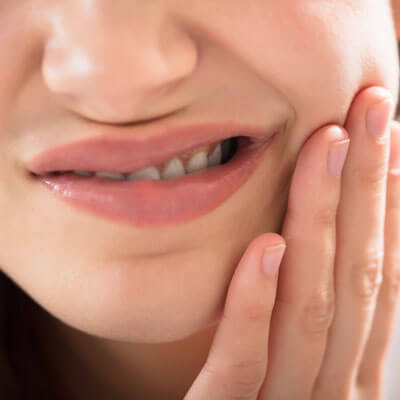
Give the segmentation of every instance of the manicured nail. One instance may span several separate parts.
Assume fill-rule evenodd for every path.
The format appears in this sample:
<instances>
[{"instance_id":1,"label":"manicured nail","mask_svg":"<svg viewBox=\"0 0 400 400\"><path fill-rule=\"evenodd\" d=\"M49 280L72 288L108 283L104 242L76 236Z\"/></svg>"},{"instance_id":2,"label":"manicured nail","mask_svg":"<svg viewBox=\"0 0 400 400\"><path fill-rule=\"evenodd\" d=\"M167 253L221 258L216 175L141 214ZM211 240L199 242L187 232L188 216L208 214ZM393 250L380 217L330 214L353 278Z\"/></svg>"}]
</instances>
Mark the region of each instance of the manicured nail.
<instances>
[{"instance_id":1,"label":"manicured nail","mask_svg":"<svg viewBox=\"0 0 400 400\"><path fill-rule=\"evenodd\" d=\"M390 120L393 105L393 101L389 98L385 98L384 100L378 103L371 106L367 113L366 119L367 129L370 134L376 138L380 138L384 136L388 132L389 124L389 118Z\"/></svg>"},{"instance_id":2,"label":"manicured nail","mask_svg":"<svg viewBox=\"0 0 400 400\"><path fill-rule=\"evenodd\" d=\"M331 175L337 178L340 178L344 165L347 156L350 140L351 139L346 139L341 141L333 143L329 149L328 162L328 169Z\"/></svg>"},{"instance_id":3,"label":"manicured nail","mask_svg":"<svg viewBox=\"0 0 400 400\"><path fill-rule=\"evenodd\" d=\"M270 277L274 277L277 273L279 269L284 253L286 246L284 245L279 245L277 246L270 247L266 249L262 258L262 267L264 274Z\"/></svg>"}]
</instances>

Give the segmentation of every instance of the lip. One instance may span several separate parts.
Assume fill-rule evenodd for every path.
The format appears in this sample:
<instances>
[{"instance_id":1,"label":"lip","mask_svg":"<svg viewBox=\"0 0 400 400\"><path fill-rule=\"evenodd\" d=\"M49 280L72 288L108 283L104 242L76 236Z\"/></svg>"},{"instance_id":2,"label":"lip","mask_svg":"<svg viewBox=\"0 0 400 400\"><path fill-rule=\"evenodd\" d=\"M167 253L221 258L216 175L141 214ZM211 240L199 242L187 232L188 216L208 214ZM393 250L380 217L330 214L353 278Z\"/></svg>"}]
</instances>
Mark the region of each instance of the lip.
<instances>
[{"instance_id":1,"label":"lip","mask_svg":"<svg viewBox=\"0 0 400 400\"><path fill-rule=\"evenodd\" d=\"M197 146L240 135L238 149L231 160L224 164L169 180L153 180L115 181L103 178L79 176L71 172L60 175L36 176L37 180L54 195L77 209L98 217L137 227L159 226L187 222L211 212L234 194L250 177L260 163L262 156L282 127L266 128L232 125L215 125L204 125L171 131L165 131L163 135L154 136L116 139L107 137L99 137L50 149L36 157L28 163L31 171L41 175L46 172L81 170L125 172L151 165Z\"/></svg>"},{"instance_id":2,"label":"lip","mask_svg":"<svg viewBox=\"0 0 400 400\"><path fill-rule=\"evenodd\" d=\"M268 128L246 124L234 124L230 123L222 124L215 123L213 124L202 124L172 128L168 128L161 132L154 134L150 132L120 137L121 129L104 131L100 136L57 146L44 151L29 160L25 164L30 171L37 175L44 175L56 171L62 171L83 170L99 172L104 171L126 173L152 165L156 165L173 157L200 146L237 136L247 136L255 143L265 143L277 131L276 127Z\"/></svg>"}]
</instances>

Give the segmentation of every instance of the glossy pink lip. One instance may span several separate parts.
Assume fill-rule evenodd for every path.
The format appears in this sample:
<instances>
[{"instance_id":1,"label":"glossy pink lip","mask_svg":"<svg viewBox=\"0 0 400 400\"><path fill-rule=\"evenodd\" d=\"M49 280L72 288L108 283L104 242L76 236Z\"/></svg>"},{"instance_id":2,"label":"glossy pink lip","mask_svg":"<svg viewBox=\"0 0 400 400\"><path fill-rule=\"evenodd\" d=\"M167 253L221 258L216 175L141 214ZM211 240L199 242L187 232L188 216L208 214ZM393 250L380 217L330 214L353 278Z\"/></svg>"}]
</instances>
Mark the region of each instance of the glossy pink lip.
<instances>
[{"instance_id":1,"label":"glossy pink lip","mask_svg":"<svg viewBox=\"0 0 400 400\"><path fill-rule=\"evenodd\" d=\"M166 130L161 134L147 133L130 137L115 137L122 129L93 138L49 149L30 160L26 165L32 172L39 175L38 181L58 197L75 207L96 216L110 219L119 223L137 226L157 226L188 221L210 212L220 205L244 184L255 170L267 148L282 127L262 128L258 126L214 123L189 126ZM103 178L79 176L71 172L60 175L45 175L50 172L79 170L120 172L124 173L166 161L172 157L191 149L235 136L246 136L239 139L239 147L233 158L225 164L169 180L115 181Z\"/></svg>"},{"instance_id":2,"label":"glossy pink lip","mask_svg":"<svg viewBox=\"0 0 400 400\"><path fill-rule=\"evenodd\" d=\"M106 131L100 136L72 143L64 144L44 151L25 163L26 167L32 172L38 175L44 175L56 171L68 171L77 170L119 172L125 173L163 162L175 156L197 147L237 136L247 136L257 143L265 142L277 131L276 127L268 128L245 124L202 124L166 129L161 133L153 134L149 132L140 135L136 134L129 137L116 137L121 130Z\"/></svg>"}]
</instances>

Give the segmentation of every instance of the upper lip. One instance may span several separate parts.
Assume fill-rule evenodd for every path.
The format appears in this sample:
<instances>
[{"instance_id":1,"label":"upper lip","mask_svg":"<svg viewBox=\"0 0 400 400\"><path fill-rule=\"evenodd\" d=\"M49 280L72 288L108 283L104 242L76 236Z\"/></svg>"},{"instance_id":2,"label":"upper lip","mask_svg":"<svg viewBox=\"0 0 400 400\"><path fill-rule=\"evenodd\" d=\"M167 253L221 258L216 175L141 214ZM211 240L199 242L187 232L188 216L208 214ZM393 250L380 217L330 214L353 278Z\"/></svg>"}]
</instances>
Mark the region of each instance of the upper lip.
<instances>
[{"instance_id":1,"label":"upper lip","mask_svg":"<svg viewBox=\"0 0 400 400\"><path fill-rule=\"evenodd\" d=\"M36 175L45 175L51 172L78 170L120 172L125 173L149 166L158 164L187 151L197 147L237 136L246 136L260 142L265 142L278 132L275 127L264 127L248 124L226 123L206 123L169 128L156 134L136 135L116 137L116 129L105 129L101 135L95 137L61 145L47 149L26 162L27 168Z\"/></svg>"}]
</instances>

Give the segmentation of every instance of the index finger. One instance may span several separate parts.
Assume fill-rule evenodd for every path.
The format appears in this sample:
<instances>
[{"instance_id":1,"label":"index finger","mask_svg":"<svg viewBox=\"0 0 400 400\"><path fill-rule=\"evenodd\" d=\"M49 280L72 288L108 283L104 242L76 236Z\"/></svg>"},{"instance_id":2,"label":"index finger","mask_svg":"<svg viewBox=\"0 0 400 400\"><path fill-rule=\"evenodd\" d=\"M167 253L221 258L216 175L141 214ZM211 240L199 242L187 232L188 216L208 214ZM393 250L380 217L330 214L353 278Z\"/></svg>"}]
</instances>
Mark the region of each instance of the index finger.
<instances>
[{"instance_id":1,"label":"index finger","mask_svg":"<svg viewBox=\"0 0 400 400\"><path fill-rule=\"evenodd\" d=\"M276 294L277 276L267 276L262 271L263 261L268 261L275 267L279 266L285 247L285 243L282 237L275 233L266 233L254 239L247 249L236 270L230 285L222 318L211 347L207 361L184 400L197 400L221 398L226 399L256 399L259 390L265 378L268 356L269 325Z\"/></svg>"}]
</instances>

